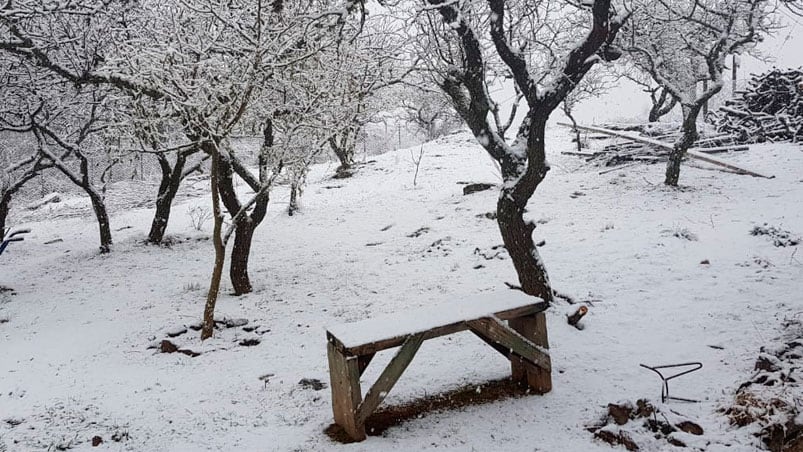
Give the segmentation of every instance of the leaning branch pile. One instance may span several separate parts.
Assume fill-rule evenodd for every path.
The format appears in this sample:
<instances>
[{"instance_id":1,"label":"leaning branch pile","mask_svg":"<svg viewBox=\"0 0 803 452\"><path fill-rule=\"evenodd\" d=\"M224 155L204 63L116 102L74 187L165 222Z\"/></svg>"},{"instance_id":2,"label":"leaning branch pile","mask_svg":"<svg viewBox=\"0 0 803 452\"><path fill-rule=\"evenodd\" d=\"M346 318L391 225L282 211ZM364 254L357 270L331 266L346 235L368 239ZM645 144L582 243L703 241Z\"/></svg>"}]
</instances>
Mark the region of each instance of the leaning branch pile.
<instances>
[{"instance_id":1,"label":"leaning branch pile","mask_svg":"<svg viewBox=\"0 0 803 452\"><path fill-rule=\"evenodd\" d=\"M648 157L654 160L660 159L672 150L673 144L655 138L642 136L634 132L613 130L600 127L575 125L563 123L557 123L562 126L577 129L582 131L625 140L639 145L643 149L653 149L651 156L645 156L639 159L634 158L630 160L644 160ZM771 178L775 176L769 176L740 167L707 154L732 150L747 150L748 146L723 146L715 148L704 148L698 147L687 150L685 155L687 158L708 163L735 173L764 178ZM578 153L574 152L563 152L569 154L587 156L589 160L593 160L605 152ZM622 162L613 163L609 161L607 166L616 166Z\"/></svg>"},{"instance_id":2,"label":"leaning branch pile","mask_svg":"<svg viewBox=\"0 0 803 452\"><path fill-rule=\"evenodd\" d=\"M587 161L603 166L612 167L632 162L665 162L672 148L670 143L674 143L679 137L678 125L672 124L651 123L647 124L619 125L606 125L602 127L596 127L578 126L577 128L591 134L587 138L607 142L601 149L590 152L568 152L564 153L586 157ZM733 151L741 151L748 150L747 146L734 144L734 139L733 135L717 133L711 134L703 132L695 144L694 151L711 154ZM575 128L568 124L560 124L569 127Z\"/></svg>"},{"instance_id":3,"label":"leaning branch pile","mask_svg":"<svg viewBox=\"0 0 803 452\"><path fill-rule=\"evenodd\" d=\"M737 92L737 97L728 101L720 108L715 123L719 132L735 135L739 143L771 142L800 142L803 138L803 70L774 70L760 75L754 75L744 91Z\"/></svg>"}]
</instances>

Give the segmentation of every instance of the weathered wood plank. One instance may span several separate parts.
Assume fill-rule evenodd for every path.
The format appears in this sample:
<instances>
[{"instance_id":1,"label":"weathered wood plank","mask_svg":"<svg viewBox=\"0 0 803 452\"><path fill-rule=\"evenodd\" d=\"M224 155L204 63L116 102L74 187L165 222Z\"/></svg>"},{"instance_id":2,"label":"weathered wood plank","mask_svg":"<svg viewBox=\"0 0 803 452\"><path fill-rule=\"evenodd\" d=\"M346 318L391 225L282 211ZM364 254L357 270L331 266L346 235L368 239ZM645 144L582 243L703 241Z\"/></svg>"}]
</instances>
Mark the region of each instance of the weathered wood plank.
<instances>
[{"instance_id":1,"label":"weathered wood plank","mask_svg":"<svg viewBox=\"0 0 803 452\"><path fill-rule=\"evenodd\" d=\"M342 427L351 438L357 441L364 440L366 436L363 424L357 421L357 412L361 399L361 392L359 380L360 375L357 357L345 357L330 341L327 346L330 375L330 384L332 395L333 414L335 422Z\"/></svg>"},{"instance_id":2,"label":"weathered wood plank","mask_svg":"<svg viewBox=\"0 0 803 452\"><path fill-rule=\"evenodd\" d=\"M548 352L540 348L528 339L495 317L488 317L466 322L471 329L477 334L480 335L509 349L510 353L520 357L547 371L551 371L551 363Z\"/></svg>"},{"instance_id":3,"label":"weathered wood plank","mask_svg":"<svg viewBox=\"0 0 803 452\"><path fill-rule=\"evenodd\" d=\"M552 385L551 370L547 370L542 368L529 365L526 361L515 359L511 359L511 364L513 379L520 382L525 383L536 393L543 394L551 391ZM547 330L546 317L543 312L533 315L509 320L510 327L542 349L548 350L549 346ZM551 357L548 355L545 357L549 360L551 369Z\"/></svg>"},{"instance_id":4,"label":"weathered wood plank","mask_svg":"<svg viewBox=\"0 0 803 452\"><path fill-rule=\"evenodd\" d=\"M424 334L417 334L407 338L397 353L391 360L385 369L374 384L369 390L357 410L357 423L363 425L368 417L378 406L387 395L411 362L424 340Z\"/></svg>"},{"instance_id":5,"label":"weathered wood plank","mask_svg":"<svg viewBox=\"0 0 803 452\"><path fill-rule=\"evenodd\" d=\"M332 332L327 331L327 335L329 342L334 344L336 348L347 355L358 356L372 354L390 348L397 347L403 344L409 334L395 336L372 342L350 347L346 347ZM504 320L530 315L547 310L548 304L539 300L538 302L515 308L495 313L496 318ZM425 340L455 333L469 329L465 321L462 320L432 328L426 331L418 331L423 334Z\"/></svg>"}]
</instances>

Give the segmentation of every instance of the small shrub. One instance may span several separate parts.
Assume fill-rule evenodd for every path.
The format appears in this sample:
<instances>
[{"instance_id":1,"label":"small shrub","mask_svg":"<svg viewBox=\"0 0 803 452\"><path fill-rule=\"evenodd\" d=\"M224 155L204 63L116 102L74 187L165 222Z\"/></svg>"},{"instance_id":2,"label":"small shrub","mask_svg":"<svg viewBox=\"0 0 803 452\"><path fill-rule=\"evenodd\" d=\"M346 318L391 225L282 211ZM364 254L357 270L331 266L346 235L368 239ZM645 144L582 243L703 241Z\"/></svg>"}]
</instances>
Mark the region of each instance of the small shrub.
<instances>
[{"instance_id":1,"label":"small shrub","mask_svg":"<svg viewBox=\"0 0 803 452\"><path fill-rule=\"evenodd\" d=\"M187 213L190 218L192 226L194 230L199 231L203 230L204 225L208 220L212 219L213 215L210 209L206 207L198 206L188 208Z\"/></svg>"},{"instance_id":2,"label":"small shrub","mask_svg":"<svg viewBox=\"0 0 803 452\"><path fill-rule=\"evenodd\" d=\"M183 288L184 292L191 292L200 291L201 287L200 283L194 282L190 282L192 283L188 283L184 284Z\"/></svg>"}]
</instances>

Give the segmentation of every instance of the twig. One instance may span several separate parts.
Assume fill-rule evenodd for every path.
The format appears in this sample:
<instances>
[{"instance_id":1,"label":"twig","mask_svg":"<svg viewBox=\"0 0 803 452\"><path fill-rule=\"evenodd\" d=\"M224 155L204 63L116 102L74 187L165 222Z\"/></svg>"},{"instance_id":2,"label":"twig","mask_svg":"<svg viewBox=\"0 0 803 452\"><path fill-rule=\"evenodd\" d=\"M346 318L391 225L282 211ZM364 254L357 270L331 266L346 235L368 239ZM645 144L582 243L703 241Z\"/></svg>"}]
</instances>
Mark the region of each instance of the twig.
<instances>
[{"instance_id":1,"label":"twig","mask_svg":"<svg viewBox=\"0 0 803 452\"><path fill-rule=\"evenodd\" d=\"M415 171L413 184L415 188L416 184L417 186L417 176L419 172L420 165L423 155L424 149L422 144L420 150L417 160L412 150L410 150L411 158L415 166Z\"/></svg>"}]
</instances>

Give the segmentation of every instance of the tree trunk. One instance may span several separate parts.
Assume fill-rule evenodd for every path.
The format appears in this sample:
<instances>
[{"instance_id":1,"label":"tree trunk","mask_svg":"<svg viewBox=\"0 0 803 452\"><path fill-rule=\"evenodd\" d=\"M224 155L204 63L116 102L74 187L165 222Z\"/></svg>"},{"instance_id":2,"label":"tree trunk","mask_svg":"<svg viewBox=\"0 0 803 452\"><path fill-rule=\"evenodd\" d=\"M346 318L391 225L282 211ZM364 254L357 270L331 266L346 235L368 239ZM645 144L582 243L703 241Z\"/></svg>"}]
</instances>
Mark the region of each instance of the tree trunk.
<instances>
[{"instance_id":1,"label":"tree trunk","mask_svg":"<svg viewBox=\"0 0 803 452\"><path fill-rule=\"evenodd\" d=\"M702 104L694 104L690 105L682 105L683 113L683 120L680 138L675 143L673 149L670 153L666 171L665 184L669 186L678 186L681 162L686 152L698 139L697 118L702 107Z\"/></svg>"},{"instance_id":2,"label":"tree trunk","mask_svg":"<svg viewBox=\"0 0 803 452\"><path fill-rule=\"evenodd\" d=\"M10 209L11 193L4 193L0 199L0 241L5 236L6 232L6 222Z\"/></svg>"},{"instance_id":3,"label":"tree trunk","mask_svg":"<svg viewBox=\"0 0 803 452\"><path fill-rule=\"evenodd\" d=\"M356 137L356 132L352 132L350 128L342 132L338 140L338 136L334 136L329 139L329 143L331 148L337 157L341 164L336 170L336 175L340 177L349 177L351 174L351 170L354 164L354 149L355 142L352 138L352 134Z\"/></svg>"},{"instance_id":4,"label":"tree trunk","mask_svg":"<svg viewBox=\"0 0 803 452\"><path fill-rule=\"evenodd\" d=\"M506 183L501 191L497 206L497 220L504 244L514 264L522 290L527 294L539 297L548 302L553 302L553 293L546 269L540 257L532 237L536 224L524 220L523 216L528 202L538 185L544 178L548 169L545 158L545 135L546 119L542 120L537 119L532 121L528 146L528 167L522 175L521 166L513 162L504 164L508 169L504 170ZM513 177L517 171L521 177ZM508 181L516 181L513 186Z\"/></svg>"},{"instance_id":5,"label":"tree trunk","mask_svg":"<svg viewBox=\"0 0 803 452\"><path fill-rule=\"evenodd\" d=\"M254 231L264 217L267 204L267 197L256 203L251 214L241 215L235 224L234 243L231 254L230 277L235 295L240 295L252 292L252 287L248 273L248 263ZM233 170L229 161L221 155L218 159L218 190L222 201L232 218L236 217L242 206L236 195L233 183Z\"/></svg>"},{"instance_id":6,"label":"tree trunk","mask_svg":"<svg viewBox=\"0 0 803 452\"><path fill-rule=\"evenodd\" d=\"M225 247L223 241L222 234L223 218L220 206L220 199L218 183L219 173L217 149L212 151L212 162L210 174L210 180L214 220L213 241L215 253L215 260L203 316L203 323L201 335L201 339L204 340L213 336L214 328L214 313L219 292L220 284L222 277L222 273L225 261Z\"/></svg>"},{"instance_id":7,"label":"tree trunk","mask_svg":"<svg viewBox=\"0 0 803 452\"><path fill-rule=\"evenodd\" d=\"M231 255L230 276L235 295L240 295L252 292L252 287L248 272L248 264L253 237L256 226L249 215L245 215L242 220L237 223L233 247Z\"/></svg>"},{"instance_id":8,"label":"tree trunk","mask_svg":"<svg viewBox=\"0 0 803 452\"><path fill-rule=\"evenodd\" d=\"M106 207L104 201L97 192L91 189L85 188L86 193L89 195L98 224L100 237L100 250L101 254L109 253L111 250L112 238L109 219Z\"/></svg>"},{"instance_id":9,"label":"tree trunk","mask_svg":"<svg viewBox=\"0 0 803 452\"><path fill-rule=\"evenodd\" d=\"M653 97L653 102L652 107L649 113L648 121L651 123L656 122L671 111L677 105L677 99L669 93L669 91L662 87L660 96L657 99Z\"/></svg>"},{"instance_id":10,"label":"tree trunk","mask_svg":"<svg viewBox=\"0 0 803 452\"><path fill-rule=\"evenodd\" d=\"M299 210L298 201L298 181L293 181L290 186L290 196L288 208L288 216L294 216L295 212Z\"/></svg>"},{"instance_id":11,"label":"tree trunk","mask_svg":"<svg viewBox=\"0 0 803 452\"><path fill-rule=\"evenodd\" d=\"M167 158L162 155L157 155L162 173L160 185L156 201L156 210L148 237L148 242L154 244L160 244L164 238L171 212L172 205L183 177L184 166L187 159L182 153L177 153L176 162L172 169Z\"/></svg>"}]
</instances>

